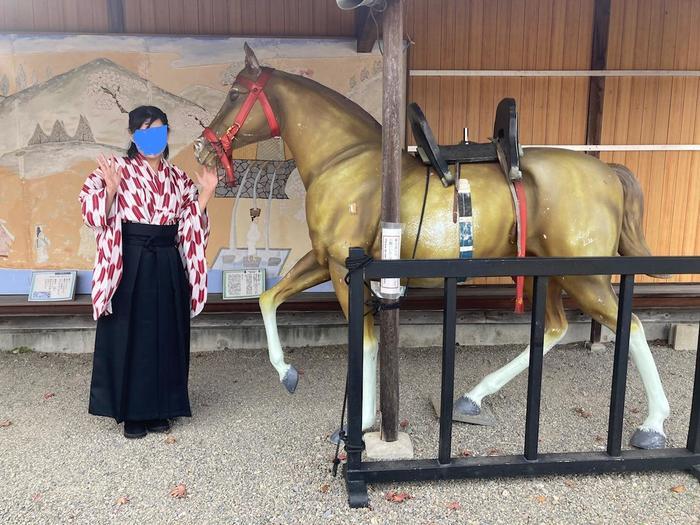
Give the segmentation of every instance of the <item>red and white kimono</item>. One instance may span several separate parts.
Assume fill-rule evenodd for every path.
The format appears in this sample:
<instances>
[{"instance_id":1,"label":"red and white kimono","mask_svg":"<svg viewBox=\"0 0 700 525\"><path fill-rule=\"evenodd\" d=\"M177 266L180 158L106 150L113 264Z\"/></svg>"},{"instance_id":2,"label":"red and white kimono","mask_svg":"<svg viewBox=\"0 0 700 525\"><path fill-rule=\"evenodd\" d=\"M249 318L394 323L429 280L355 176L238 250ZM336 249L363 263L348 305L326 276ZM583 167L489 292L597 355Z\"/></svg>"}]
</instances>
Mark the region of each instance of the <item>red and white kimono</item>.
<instances>
[{"instance_id":1,"label":"red and white kimono","mask_svg":"<svg viewBox=\"0 0 700 525\"><path fill-rule=\"evenodd\" d=\"M120 186L110 210L106 210L106 186L99 168L88 177L79 195L84 222L95 232L97 248L92 285L93 316L96 321L102 315L112 313L111 300L120 282L122 275L122 221L160 225L179 224L177 240L179 253L187 273L191 290L190 316L194 317L201 312L207 297L207 272L205 254L209 232L208 215L199 208L197 188L184 172L166 160L161 162L156 174L143 156L115 158L122 175Z\"/></svg>"}]
</instances>

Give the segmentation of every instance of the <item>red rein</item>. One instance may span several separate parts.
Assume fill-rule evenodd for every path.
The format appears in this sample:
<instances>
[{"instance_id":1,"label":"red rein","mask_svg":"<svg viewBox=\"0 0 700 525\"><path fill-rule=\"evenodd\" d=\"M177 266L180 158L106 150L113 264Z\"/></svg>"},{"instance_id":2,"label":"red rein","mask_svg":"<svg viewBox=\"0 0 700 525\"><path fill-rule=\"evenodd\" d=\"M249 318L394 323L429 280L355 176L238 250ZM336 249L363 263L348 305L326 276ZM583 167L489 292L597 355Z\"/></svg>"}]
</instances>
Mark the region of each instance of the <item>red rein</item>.
<instances>
[{"instance_id":1,"label":"red rein","mask_svg":"<svg viewBox=\"0 0 700 525\"><path fill-rule=\"evenodd\" d=\"M232 160L232 151L233 141L248 117L256 102L260 103L270 128L271 137L280 136L280 127L273 110L265 93L264 89L274 70L270 68L263 68L255 82L239 75L234 82L246 87L249 91L245 100L234 119L233 123L220 138L216 134L210 127L204 128L202 135L210 144L216 153L226 173L227 184L232 186L236 183Z\"/></svg>"}]
</instances>

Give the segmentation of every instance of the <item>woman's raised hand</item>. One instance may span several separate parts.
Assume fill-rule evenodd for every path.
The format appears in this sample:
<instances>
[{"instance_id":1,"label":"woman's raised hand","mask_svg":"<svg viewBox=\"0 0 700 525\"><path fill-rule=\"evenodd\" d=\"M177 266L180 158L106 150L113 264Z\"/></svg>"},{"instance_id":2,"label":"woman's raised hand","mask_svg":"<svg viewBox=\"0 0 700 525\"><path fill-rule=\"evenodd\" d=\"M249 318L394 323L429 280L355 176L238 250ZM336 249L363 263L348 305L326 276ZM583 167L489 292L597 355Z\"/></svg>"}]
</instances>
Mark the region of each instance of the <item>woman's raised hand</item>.
<instances>
[{"instance_id":1,"label":"woman's raised hand","mask_svg":"<svg viewBox=\"0 0 700 525\"><path fill-rule=\"evenodd\" d=\"M97 158L97 162L102 174L108 193L113 196L115 195L119 186L121 179L121 171L117 166L116 160L113 156L108 159L103 156L105 155L99 155Z\"/></svg>"},{"instance_id":2,"label":"woman's raised hand","mask_svg":"<svg viewBox=\"0 0 700 525\"><path fill-rule=\"evenodd\" d=\"M218 177L216 169L208 166L203 166L201 174L195 171L197 182L201 189L200 193L203 193L210 197L214 192L218 183Z\"/></svg>"}]
</instances>

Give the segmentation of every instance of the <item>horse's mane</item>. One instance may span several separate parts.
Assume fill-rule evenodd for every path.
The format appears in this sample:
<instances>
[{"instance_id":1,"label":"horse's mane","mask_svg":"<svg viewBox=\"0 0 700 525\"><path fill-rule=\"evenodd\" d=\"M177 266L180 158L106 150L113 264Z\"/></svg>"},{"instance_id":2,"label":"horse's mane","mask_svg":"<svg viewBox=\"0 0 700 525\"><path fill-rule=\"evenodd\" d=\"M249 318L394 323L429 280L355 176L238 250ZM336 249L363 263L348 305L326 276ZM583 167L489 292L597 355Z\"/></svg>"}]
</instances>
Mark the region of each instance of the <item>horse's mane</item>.
<instances>
[{"instance_id":1,"label":"horse's mane","mask_svg":"<svg viewBox=\"0 0 700 525\"><path fill-rule=\"evenodd\" d=\"M287 79L315 92L330 103L341 107L358 119L381 133L381 126L374 117L358 104L341 94L310 78L290 73L283 71L277 70L277 72Z\"/></svg>"}]
</instances>

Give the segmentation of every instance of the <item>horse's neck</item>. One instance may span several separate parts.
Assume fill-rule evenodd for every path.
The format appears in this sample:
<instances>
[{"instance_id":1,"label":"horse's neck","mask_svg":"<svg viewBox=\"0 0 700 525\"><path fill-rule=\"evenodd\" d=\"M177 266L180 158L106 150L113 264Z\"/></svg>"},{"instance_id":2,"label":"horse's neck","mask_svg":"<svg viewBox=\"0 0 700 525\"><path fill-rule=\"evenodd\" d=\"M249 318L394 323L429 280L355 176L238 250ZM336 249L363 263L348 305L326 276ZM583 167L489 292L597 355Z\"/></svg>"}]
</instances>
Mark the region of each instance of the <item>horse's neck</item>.
<instances>
[{"instance_id":1,"label":"horse's neck","mask_svg":"<svg viewBox=\"0 0 700 525\"><path fill-rule=\"evenodd\" d=\"M280 112L282 137L290 149L304 184L307 189L315 178L339 159L364 147L381 147L381 127L369 114L337 93L314 82L294 75L282 74L274 92L277 107Z\"/></svg>"}]
</instances>

